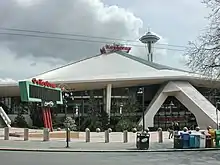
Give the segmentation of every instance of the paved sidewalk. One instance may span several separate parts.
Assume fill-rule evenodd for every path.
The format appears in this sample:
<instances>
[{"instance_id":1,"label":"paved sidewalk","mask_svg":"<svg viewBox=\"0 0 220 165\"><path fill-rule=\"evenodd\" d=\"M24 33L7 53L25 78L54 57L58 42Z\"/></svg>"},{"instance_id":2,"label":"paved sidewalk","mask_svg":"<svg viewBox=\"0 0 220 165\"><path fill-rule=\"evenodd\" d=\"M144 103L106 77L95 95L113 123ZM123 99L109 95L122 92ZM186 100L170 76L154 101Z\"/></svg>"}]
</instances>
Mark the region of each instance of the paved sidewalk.
<instances>
[{"instance_id":1,"label":"paved sidewalk","mask_svg":"<svg viewBox=\"0 0 220 165\"><path fill-rule=\"evenodd\" d=\"M42 138L29 138L29 141L24 141L23 137L12 137L11 135L9 140L2 140L4 139L2 135L4 135L4 129L0 129L0 147L2 149L16 149L39 150L51 150L86 151L105 151L110 150L112 151L127 150L131 151L136 149L136 133L129 132L128 135L128 143L123 143L123 133L121 132L114 132L110 133L110 142L108 143L104 143L105 139L104 136L104 132L97 133L95 132L91 132L90 136L91 140L90 141L92 142L86 143L85 140L85 132L80 132L79 135L79 139L71 139L70 146L70 148L65 148L66 146L65 138L60 139L56 138L50 138L50 141L44 143ZM150 132L150 146L149 150L153 150L170 149L173 147L173 139L168 139L168 132L163 132L163 139L164 143L158 143L158 132ZM10 128L10 133L14 133L23 134L24 129L18 128ZM38 133L43 131L41 130L31 130L30 128L29 132L33 132Z\"/></svg>"},{"instance_id":2,"label":"paved sidewalk","mask_svg":"<svg viewBox=\"0 0 220 165\"><path fill-rule=\"evenodd\" d=\"M136 146L135 143L130 143L112 142L108 143L100 142L92 142L88 143L84 142L78 142L74 141L69 143L70 147L71 148L66 149L66 142L64 141L51 141L47 142L37 141L10 141L0 140L0 148L3 149L18 149L37 150L63 150L82 151L101 151L110 150L114 151L125 150L136 150ZM151 141L149 150L167 149L171 149L172 147L172 142L165 142L161 144L160 144L156 142L152 142Z\"/></svg>"},{"instance_id":3,"label":"paved sidewalk","mask_svg":"<svg viewBox=\"0 0 220 165\"><path fill-rule=\"evenodd\" d=\"M0 151L27 151L50 152L162 152L185 151L200 151L219 150L219 148L203 149L173 149L173 139L168 139L168 132L163 132L163 143L158 143L158 132L150 132L150 145L149 150L136 150L136 133L129 132L128 137L128 143L123 143L123 133L119 132L114 132L110 133L110 143L104 143L104 132L97 133L95 132L91 132L91 142L87 143L85 141L85 132L80 132L80 136L79 139L71 139L71 142L69 144L70 148L66 148L65 138L60 139L54 138L47 142L43 142L43 138L30 138L29 141L24 141L23 137L12 137L8 140L3 140L4 129L0 129ZM18 133L22 134L24 129L15 128L11 128L9 133ZM42 132L42 130L29 130L29 132Z\"/></svg>"},{"instance_id":4,"label":"paved sidewalk","mask_svg":"<svg viewBox=\"0 0 220 165\"><path fill-rule=\"evenodd\" d=\"M91 142L104 142L104 132L97 133L95 132L90 132ZM123 133L121 132L114 132L110 133L110 142L123 142ZM10 128L10 133L13 134L23 135L24 129L20 128ZM150 132L151 137L150 138L150 142L158 142L158 132ZM136 133L129 132L128 135L128 141L134 143L135 143L136 139ZM85 132L80 132L79 135L79 139L73 139L71 140L84 142L85 140ZM43 133L43 130L39 130L29 129L29 133ZM4 128L0 128L0 140L3 139L4 132ZM10 140L23 140L23 137L16 137L10 136ZM169 140L168 138L167 140L168 134L168 132L163 132L164 137L163 135L165 141ZM65 138L60 138L62 139L56 138L52 139L51 137L50 140L54 140L59 141L65 140ZM28 138L31 140L41 140L44 138ZM60 131L55 131L58 132L62 132Z\"/></svg>"},{"instance_id":5,"label":"paved sidewalk","mask_svg":"<svg viewBox=\"0 0 220 165\"><path fill-rule=\"evenodd\" d=\"M95 132L91 132L91 142L87 143L85 141L85 132L80 132L80 138L78 139L71 139L70 146L70 148L68 149L65 148L66 145L65 138L59 139L52 139L52 138L47 142L43 142L42 138L30 138L29 141L23 141L23 137L11 137L10 135L10 140L2 140L5 138L1 137L0 138L0 148L5 149L13 149L43 150L48 149L59 150L75 150L73 151L79 150L77 151L86 150L90 151L93 150L97 151L104 150L115 150L113 151L120 150L135 150L136 148L136 133L129 132L128 135L128 143L123 143L123 133L121 132L114 132L110 133L110 142L108 143L104 143L105 139L104 136L104 132L97 133ZM172 148L172 139L168 139L168 133L164 131L164 143L160 144L159 142L158 144L158 132L150 132L150 150L154 150L168 148ZM23 129L12 128L11 130L10 128L10 133L22 133ZM30 130L30 132L38 132L43 130ZM1 129L0 131L3 135L3 128L1 132Z\"/></svg>"}]
</instances>

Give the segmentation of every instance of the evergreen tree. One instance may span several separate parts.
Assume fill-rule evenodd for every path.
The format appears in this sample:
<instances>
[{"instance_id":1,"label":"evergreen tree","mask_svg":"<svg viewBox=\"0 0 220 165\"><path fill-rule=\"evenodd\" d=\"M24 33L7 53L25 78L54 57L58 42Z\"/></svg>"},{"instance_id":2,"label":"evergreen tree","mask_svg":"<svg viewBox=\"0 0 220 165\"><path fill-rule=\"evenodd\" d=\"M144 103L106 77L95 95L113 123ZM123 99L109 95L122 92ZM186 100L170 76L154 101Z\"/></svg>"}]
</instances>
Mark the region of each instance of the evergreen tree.
<instances>
[{"instance_id":1,"label":"evergreen tree","mask_svg":"<svg viewBox=\"0 0 220 165\"><path fill-rule=\"evenodd\" d=\"M120 118L117 123L115 130L117 131L121 131L126 130L130 131L135 127L136 129L137 125L137 117L139 120L139 116L138 118L137 113L139 109L139 105L136 99L135 95L133 95L129 92L127 93L128 99L124 100L123 104L122 113Z\"/></svg>"},{"instance_id":2,"label":"evergreen tree","mask_svg":"<svg viewBox=\"0 0 220 165\"><path fill-rule=\"evenodd\" d=\"M102 124L101 123L99 120L99 117L100 109L98 108L96 99L95 99L93 91L90 91L89 96L90 94L90 97L88 103L88 113L87 111L88 116L85 118L84 123L81 124L86 125L89 129L94 131L95 129L99 127L100 128Z\"/></svg>"},{"instance_id":3,"label":"evergreen tree","mask_svg":"<svg viewBox=\"0 0 220 165\"><path fill-rule=\"evenodd\" d=\"M107 112L103 110L103 111L100 112L98 117L100 118L98 119L101 124L101 127L98 128L101 128L103 131L108 129L109 127L109 116Z\"/></svg>"},{"instance_id":4,"label":"evergreen tree","mask_svg":"<svg viewBox=\"0 0 220 165\"><path fill-rule=\"evenodd\" d=\"M27 128L28 126L27 121L26 123L25 117L21 114L20 113L15 117L14 122L14 124L13 122L14 126L21 128Z\"/></svg>"},{"instance_id":5,"label":"evergreen tree","mask_svg":"<svg viewBox=\"0 0 220 165\"><path fill-rule=\"evenodd\" d=\"M67 117L64 122L63 125L66 127L64 128L68 128L72 131L75 131L76 129L76 127L75 120L70 117Z\"/></svg>"}]
</instances>

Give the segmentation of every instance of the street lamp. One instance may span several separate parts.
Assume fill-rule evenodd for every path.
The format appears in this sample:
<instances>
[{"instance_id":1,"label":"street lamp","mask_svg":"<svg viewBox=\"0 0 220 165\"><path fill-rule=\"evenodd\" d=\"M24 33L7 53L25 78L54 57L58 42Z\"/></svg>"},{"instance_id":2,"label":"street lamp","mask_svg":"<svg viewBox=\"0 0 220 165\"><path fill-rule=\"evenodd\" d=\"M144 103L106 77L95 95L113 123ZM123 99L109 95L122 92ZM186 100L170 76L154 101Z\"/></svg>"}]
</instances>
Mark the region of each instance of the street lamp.
<instances>
[{"instance_id":1,"label":"street lamp","mask_svg":"<svg viewBox=\"0 0 220 165\"><path fill-rule=\"evenodd\" d=\"M78 117L79 113L79 108L77 104L75 107L75 113Z\"/></svg>"},{"instance_id":2,"label":"street lamp","mask_svg":"<svg viewBox=\"0 0 220 165\"><path fill-rule=\"evenodd\" d=\"M170 114L172 114L172 108L174 105L172 101L171 101L169 105L170 110Z\"/></svg>"},{"instance_id":3,"label":"street lamp","mask_svg":"<svg viewBox=\"0 0 220 165\"><path fill-rule=\"evenodd\" d=\"M122 114L123 104L121 102L119 109L119 114L121 115Z\"/></svg>"},{"instance_id":4,"label":"street lamp","mask_svg":"<svg viewBox=\"0 0 220 165\"><path fill-rule=\"evenodd\" d=\"M77 104L75 107L75 115L78 116L78 128L80 132L80 113L79 106Z\"/></svg>"},{"instance_id":5,"label":"street lamp","mask_svg":"<svg viewBox=\"0 0 220 165\"><path fill-rule=\"evenodd\" d=\"M216 113L217 123L216 126L218 130L219 128L219 123L218 110L218 106L220 103L218 100L216 103Z\"/></svg>"},{"instance_id":6,"label":"street lamp","mask_svg":"<svg viewBox=\"0 0 220 165\"><path fill-rule=\"evenodd\" d=\"M145 103L144 92L144 87L138 89L140 90L136 93L138 94L141 94L142 96L142 113L143 123L142 127L143 126L142 130L145 131L145 106L144 101Z\"/></svg>"},{"instance_id":7,"label":"street lamp","mask_svg":"<svg viewBox=\"0 0 220 165\"><path fill-rule=\"evenodd\" d=\"M67 112L68 104L68 100L71 99L73 100L74 98L73 97L73 93L71 92L65 91L62 93L65 109L65 119L67 119ZM66 128L66 148L69 148L70 134L70 128L68 127L70 127L69 123L67 123Z\"/></svg>"},{"instance_id":8,"label":"street lamp","mask_svg":"<svg viewBox=\"0 0 220 165\"><path fill-rule=\"evenodd\" d=\"M68 104L68 100L71 99L73 100L74 98L73 97L73 93L71 92L66 91L62 93L63 97L64 104L65 110L65 119L67 116L67 112Z\"/></svg>"}]
</instances>

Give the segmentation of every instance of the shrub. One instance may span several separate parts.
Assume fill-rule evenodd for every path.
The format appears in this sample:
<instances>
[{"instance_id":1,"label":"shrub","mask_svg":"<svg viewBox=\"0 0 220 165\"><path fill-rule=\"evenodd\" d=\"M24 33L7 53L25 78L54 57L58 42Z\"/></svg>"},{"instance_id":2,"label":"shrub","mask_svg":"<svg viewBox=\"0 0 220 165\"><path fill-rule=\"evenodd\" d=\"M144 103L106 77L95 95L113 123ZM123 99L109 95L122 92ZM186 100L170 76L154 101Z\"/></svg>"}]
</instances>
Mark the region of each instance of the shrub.
<instances>
[{"instance_id":1,"label":"shrub","mask_svg":"<svg viewBox=\"0 0 220 165\"><path fill-rule=\"evenodd\" d=\"M116 127L116 131L120 132L125 130L129 130L128 131L132 129L132 126L133 124L130 120L126 119L122 119L117 123Z\"/></svg>"},{"instance_id":2,"label":"shrub","mask_svg":"<svg viewBox=\"0 0 220 165\"><path fill-rule=\"evenodd\" d=\"M22 114L18 114L15 118L13 124L15 127L23 128L27 128L28 126L27 122L26 122L25 118Z\"/></svg>"}]
</instances>

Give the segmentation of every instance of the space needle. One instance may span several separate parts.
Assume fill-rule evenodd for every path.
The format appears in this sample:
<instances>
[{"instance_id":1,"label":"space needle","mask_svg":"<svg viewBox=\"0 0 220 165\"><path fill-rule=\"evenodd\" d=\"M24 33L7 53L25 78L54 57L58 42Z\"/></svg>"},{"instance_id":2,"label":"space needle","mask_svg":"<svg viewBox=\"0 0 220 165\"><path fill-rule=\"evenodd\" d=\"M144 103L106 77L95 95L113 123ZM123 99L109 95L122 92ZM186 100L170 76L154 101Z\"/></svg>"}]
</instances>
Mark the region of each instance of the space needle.
<instances>
[{"instance_id":1,"label":"space needle","mask_svg":"<svg viewBox=\"0 0 220 165\"><path fill-rule=\"evenodd\" d=\"M152 34L149 30L146 34L139 39L143 44L147 45L148 51L148 55L147 53L148 59L148 61L153 62L153 45L160 39L157 35L153 34Z\"/></svg>"}]
</instances>

